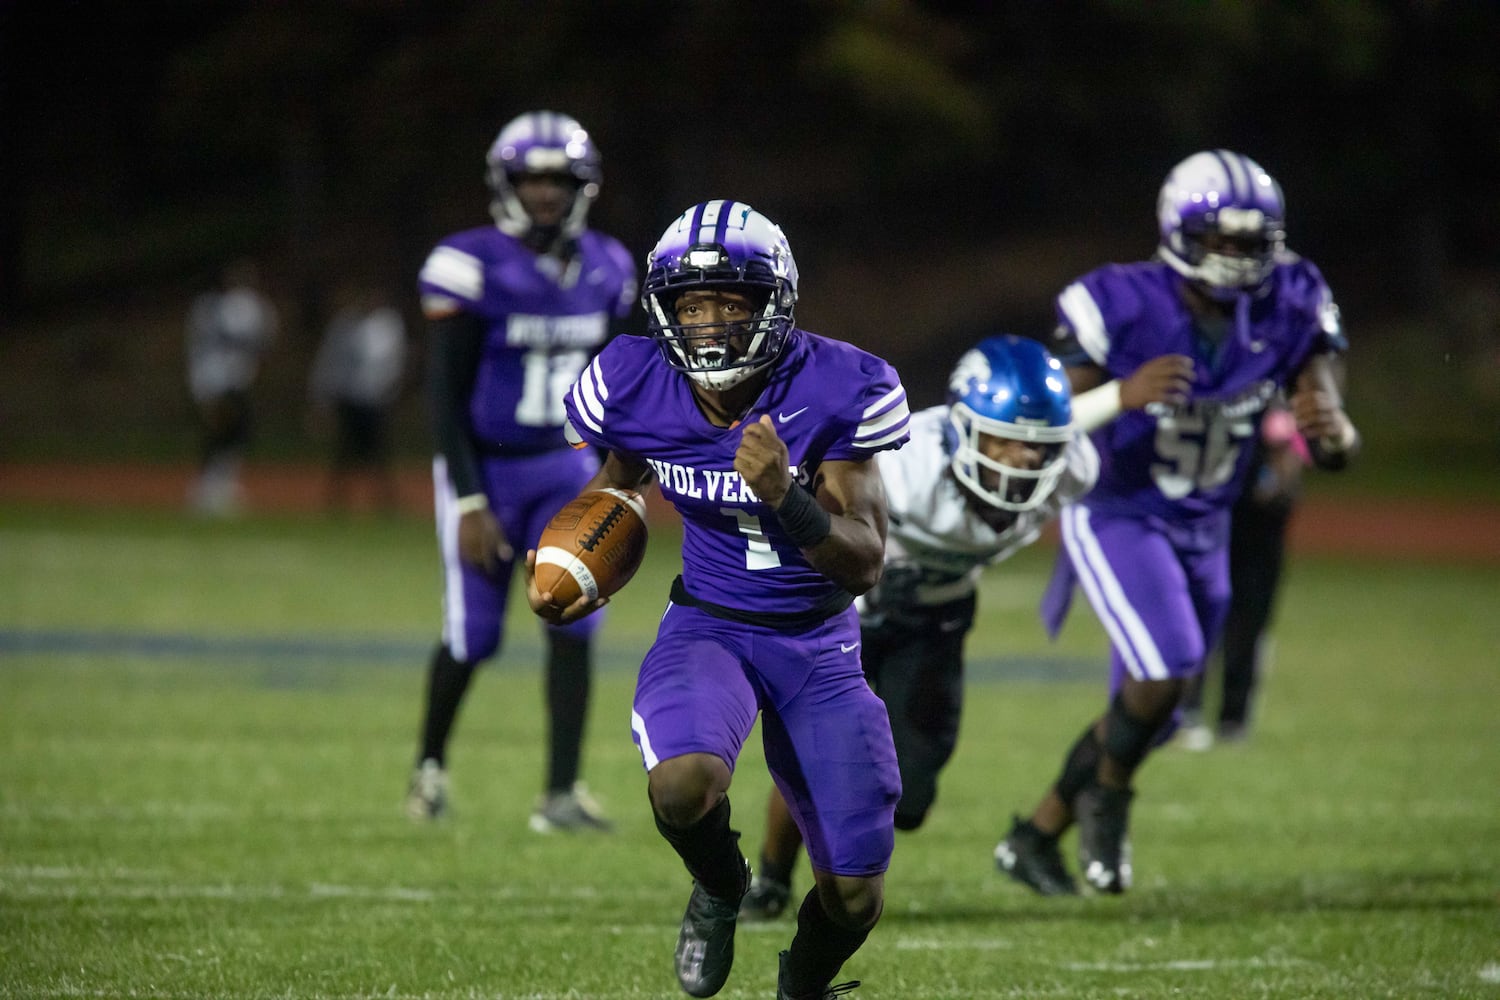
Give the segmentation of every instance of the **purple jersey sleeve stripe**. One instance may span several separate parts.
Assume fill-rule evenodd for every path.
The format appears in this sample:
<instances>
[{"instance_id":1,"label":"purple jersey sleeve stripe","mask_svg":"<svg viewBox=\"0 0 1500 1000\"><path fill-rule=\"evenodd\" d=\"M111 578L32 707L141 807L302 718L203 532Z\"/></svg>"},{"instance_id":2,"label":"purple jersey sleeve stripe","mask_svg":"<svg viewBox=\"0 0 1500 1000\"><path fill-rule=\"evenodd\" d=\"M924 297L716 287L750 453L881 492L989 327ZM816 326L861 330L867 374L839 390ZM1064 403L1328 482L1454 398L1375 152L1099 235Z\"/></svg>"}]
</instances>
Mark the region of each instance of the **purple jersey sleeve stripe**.
<instances>
[{"instance_id":1,"label":"purple jersey sleeve stripe","mask_svg":"<svg viewBox=\"0 0 1500 1000\"><path fill-rule=\"evenodd\" d=\"M429 256L420 273L420 280L433 287L470 301L477 301L481 298L483 281L481 262L477 257L451 247L438 246Z\"/></svg>"},{"instance_id":2,"label":"purple jersey sleeve stripe","mask_svg":"<svg viewBox=\"0 0 1500 1000\"><path fill-rule=\"evenodd\" d=\"M596 407L602 416L603 402L608 400L609 394L607 385L604 381L602 367L596 356L585 370L582 377L587 383L588 399L596 401Z\"/></svg>"},{"instance_id":3,"label":"purple jersey sleeve stripe","mask_svg":"<svg viewBox=\"0 0 1500 1000\"><path fill-rule=\"evenodd\" d=\"M897 405L889 409L877 418L862 423L857 430L852 443L854 447L865 449L876 449L907 437L909 433L910 413L903 394Z\"/></svg>"},{"instance_id":4,"label":"purple jersey sleeve stripe","mask_svg":"<svg viewBox=\"0 0 1500 1000\"><path fill-rule=\"evenodd\" d=\"M876 417L895 409L898 405L905 411L906 406L904 386L898 384L879 399L865 408L861 415L862 422L868 423L872 417Z\"/></svg>"},{"instance_id":5,"label":"purple jersey sleeve stripe","mask_svg":"<svg viewBox=\"0 0 1500 1000\"><path fill-rule=\"evenodd\" d=\"M862 433L857 435L852 443L854 447L869 450L879 449L898 441L903 441L909 438L909 421L903 412L899 422L892 424L887 422L885 432L880 434L868 433Z\"/></svg>"},{"instance_id":6,"label":"purple jersey sleeve stripe","mask_svg":"<svg viewBox=\"0 0 1500 1000\"><path fill-rule=\"evenodd\" d=\"M577 382L580 406L590 418L602 423L604 412L604 402L608 397L608 391L599 380L594 369L591 365L582 375Z\"/></svg>"},{"instance_id":7,"label":"purple jersey sleeve stripe","mask_svg":"<svg viewBox=\"0 0 1500 1000\"><path fill-rule=\"evenodd\" d=\"M1081 347L1087 352L1091 360L1102 367L1109 353L1110 341L1102 314L1092 295L1082 283L1075 282L1066 287L1058 298L1058 308L1073 330Z\"/></svg>"},{"instance_id":8,"label":"purple jersey sleeve stripe","mask_svg":"<svg viewBox=\"0 0 1500 1000\"><path fill-rule=\"evenodd\" d=\"M871 440L856 440L852 446L861 450L872 451L883 450L888 446L899 441L905 441L909 439L909 428L904 422L900 427L885 436Z\"/></svg>"},{"instance_id":9,"label":"purple jersey sleeve stripe","mask_svg":"<svg viewBox=\"0 0 1500 1000\"><path fill-rule=\"evenodd\" d=\"M874 419L866 421L857 428L854 437L855 443L859 444L871 439L883 437L889 434L892 430L905 427L909 420L909 410L904 402L899 406L892 409Z\"/></svg>"},{"instance_id":10,"label":"purple jersey sleeve stripe","mask_svg":"<svg viewBox=\"0 0 1500 1000\"><path fill-rule=\"evenodd\" d=\"M578 418L591 430L597 434L602 434L602 425L589 413L578 384L574 385L571 396Z\"/></svg>"},{"instance_id":11,"label":"purple jersey sleeve stripe","mask_svg":"<svg viewBox=\"0 0 1500 1000\"><path fill-rule=\"evenodd\" d=\"M572 392L573 401L579 416L588 427L596 433L602 434L603 430L604 408L602 400L607 399L608 393L604 385L597 358L595 358L574 385Z\"/></svg>"}]
</instances>

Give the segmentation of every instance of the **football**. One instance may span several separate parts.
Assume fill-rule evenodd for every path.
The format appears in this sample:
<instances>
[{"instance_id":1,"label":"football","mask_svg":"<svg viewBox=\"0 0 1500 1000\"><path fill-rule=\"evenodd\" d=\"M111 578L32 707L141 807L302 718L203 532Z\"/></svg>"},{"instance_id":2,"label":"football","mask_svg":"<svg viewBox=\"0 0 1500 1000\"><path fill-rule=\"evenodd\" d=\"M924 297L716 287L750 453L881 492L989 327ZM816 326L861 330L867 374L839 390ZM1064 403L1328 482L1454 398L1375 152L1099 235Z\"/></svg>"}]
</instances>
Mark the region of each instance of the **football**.
<instances>
[{"instance_id":1,"label":"football","mask_svg":"<svg viewBox=\"0 0 1500 1000\"><path fill-rule=\"evenodd\" d=\"M646 509L643 497L637 492L613 489L586 490L558 511L543 531L536 550L535 583L538 593L552 592L554 606L566 607L583 595L592 600L613 595L631 579L642 563L647 543Z\"/></svg>"}]
</instances>

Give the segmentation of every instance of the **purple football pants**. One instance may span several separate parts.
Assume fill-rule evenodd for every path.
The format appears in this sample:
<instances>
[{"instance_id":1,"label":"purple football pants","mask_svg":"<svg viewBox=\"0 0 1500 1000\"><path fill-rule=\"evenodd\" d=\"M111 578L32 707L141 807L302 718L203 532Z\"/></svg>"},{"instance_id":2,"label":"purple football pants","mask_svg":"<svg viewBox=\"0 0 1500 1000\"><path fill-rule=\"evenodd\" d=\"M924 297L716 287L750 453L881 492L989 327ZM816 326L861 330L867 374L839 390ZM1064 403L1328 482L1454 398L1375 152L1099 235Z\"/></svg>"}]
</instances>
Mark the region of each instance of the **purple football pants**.
<instances>
[{"instance_id":1,"label":"purple football pants","mask_svg":"<svg viewBox=\"0 0 1500 1000\"><path fill-rule=\"evenodd\" d=\"M495 655L502 643L508 593L516 564L523 561L527 550L535 547L546 524L559 509L574 498L598 469L598 459L592 450L565 449L528 456L480 458L480 468L489 505L514 550L514 560L501 562L493 577L460 559L458 548L458 527L461 516L454 507L456 496L441 455L434 460L435 517L444 577L443 623L442 640L460 662L477 662ZM603 620L602 610L559 630L582 639L591 636Z\"/></svg>"},{"instance_id":2,"label":"purple football pants","mask_svg":"<svg viewBox=\"0 0 1500 1000\"><path fill-rule=\"evenodd\" d=\"M1157 517L1127 517L1093 511L1081 503L1065 506L1060 517L1065 555L1059 559L1059 573L1044 600L1043 615L1054 634L1066 612L1066 594L1075 582L1082 588L1112 643L1110 693L1117 692L1127 676L1143 681L1188 677L1200 672L1223 627L1230 597L1227 518L1211 518L1192 525L1173 524Z\"/></svg>"},{"instance_id":3,"label":"purple football pants","mask_svg":"<svg viewBox=\"0 0 1500 1000\"><path fill-rule=\"evenodd\" d=\"M714 754L732 769L760 711L766 763L803 835L813 869L840 875L867 877L887 870L894 845L894 810L902 789L886 706L868 687L861 667L859 622L852 606L807 632L790 636L770 628L719 619L695 608L669 604L655 640L640 669L632 715L633 733L648 773L659 761L694 752Z\"/></svg>"}]
</instances>

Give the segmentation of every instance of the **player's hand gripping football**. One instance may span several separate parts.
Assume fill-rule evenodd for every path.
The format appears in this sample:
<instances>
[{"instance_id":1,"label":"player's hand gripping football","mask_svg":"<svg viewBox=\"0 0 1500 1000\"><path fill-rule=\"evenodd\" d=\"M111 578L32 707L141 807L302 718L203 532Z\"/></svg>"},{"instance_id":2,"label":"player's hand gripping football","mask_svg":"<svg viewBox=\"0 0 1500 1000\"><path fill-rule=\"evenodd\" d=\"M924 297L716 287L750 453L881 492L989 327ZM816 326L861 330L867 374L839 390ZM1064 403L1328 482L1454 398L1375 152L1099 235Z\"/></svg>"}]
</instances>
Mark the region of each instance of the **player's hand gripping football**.
<instances>
[{"instance_id":1,"label":"player's hand gripping football","mask_svg":"<svg viewBox=\"0 0 1500 1000\"><path fill-rule=\"evenodd\" d=\"M1194 374L1193 360L1188 356L1177 354L1167 354L1148 360L1122 381L1120 393L1121 408L1125 410L1140 410L1154 403L1175 406L1185 404L1190 397Z\"/></svg>"},{"instance_id":2,"label":"player's hand gripping football","mask_svg":"<svg viewBox=\"0 0 1500 1000\"><path fill-rule=\"evenodd\" d=\"M538 591L535 580L536 549L527 550L525 561L526 590L528 603L534 613L550 624L557 625L566 625L585 617L607 604L610 598L602 597L592 600L583 595L566 607L560 608L553 603L551 591Z\"/></svg>"},{"instance_id":3,"label":"player's hand gripping football","mask_svg":"<svg viewBox=\"0 0 1500 1000\"><path fill-rule=\"evenodd\" d=\"M763 414L758 421L745 426L736 453L733 466L757 497L774 509L780 506L791 486L788 449L775 430L774 422L769 414Z\"/></svg>"},{"instance_id":4,"label":"player's hand gripping football","mask_svg":"<svg viewBox=\"0 0 1500 1000\"><path fill-rule=\"evenodd\" d=\"M466 562L481 569L489 575L496 574L501 561L510 561L514 556L514 551L493 513L487 508L465 512L460 518L458 530L458 546L460 557Z\"/></svg>"}]
</instances>

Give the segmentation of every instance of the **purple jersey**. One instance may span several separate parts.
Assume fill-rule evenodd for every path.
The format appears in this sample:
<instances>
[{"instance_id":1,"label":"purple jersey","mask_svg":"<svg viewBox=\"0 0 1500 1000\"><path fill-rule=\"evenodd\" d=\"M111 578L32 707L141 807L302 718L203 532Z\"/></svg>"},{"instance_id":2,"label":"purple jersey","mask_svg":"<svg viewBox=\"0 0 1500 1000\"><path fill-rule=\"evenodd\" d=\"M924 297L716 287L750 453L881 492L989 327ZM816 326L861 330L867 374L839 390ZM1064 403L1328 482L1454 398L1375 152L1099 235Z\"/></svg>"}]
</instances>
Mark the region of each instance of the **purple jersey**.
<instances>
[{"instance_id":1,"label":"purple jersey","mask_svg":"<svg viewBox=\"0 0 1500 1000\"><path fill-rule=\"evenodd\" d=\"M607 339L610 318L628 316L636 298L635 267L625 247L612 238L589 229L580 235L574 256L564 268L553 258L538 255L492 225L458 232L440 242L422 267L419 284L424 303L458 307L479 317L485 325L485 341L470 400L470 420L477 445L521 454L565 447L562 397L592 355Z\"/></svg>"},{"instance_id":2,"label":"purple jersey","mask_svg":"<svg viewBox=\"0 0 1500 1000\"><path fill-rule=\"evenodd\" d=\"M813 568L770 509L752 493L732 466L741 435L738 424L729 428L714 427L696 406L689 379L666 365L655 340L623 336L610 343L588 367L566 399L568 420L584 441L648 462L655 472L663 495L683 516L683 583L693 598L756 614L800 614L832 600L840 586ZM895 371L885 361L845 343L795 329L761 396L740 423L749 423L768 413L787 448L794 477L807 486L825 460L866 460L883 450L898 448L909 438L906 394Z\"/></svg>"},{"instance_id":3,"label":"purple jersey","mask_svg":"<svg viewBox=\"0 0 1500 1000\"><path fill-rule=\"evenodd\" d=\"M1167 353L1193 357L1196 373L1190 401L1183 407L1127 411L1092 434L1102 460L1098 483L1081 502L1092 509L1112 514L1157 516L1182 522L1228 510L1242 489L1262 417L1280 388L1287 386L1312 354L1344 350L1345 344L1332 294L1314 264L1291 255L1274 270L1266 295L1244 299L1217 347L1206 345L1178 291L1182 279L1164 263L1154 261L1101 267L1076 280L1058 296L1056 304L1064 335L1071 333L1090 360L1116 379L1128 376L1146 361Z\"/></svg>"}]
</instances>

